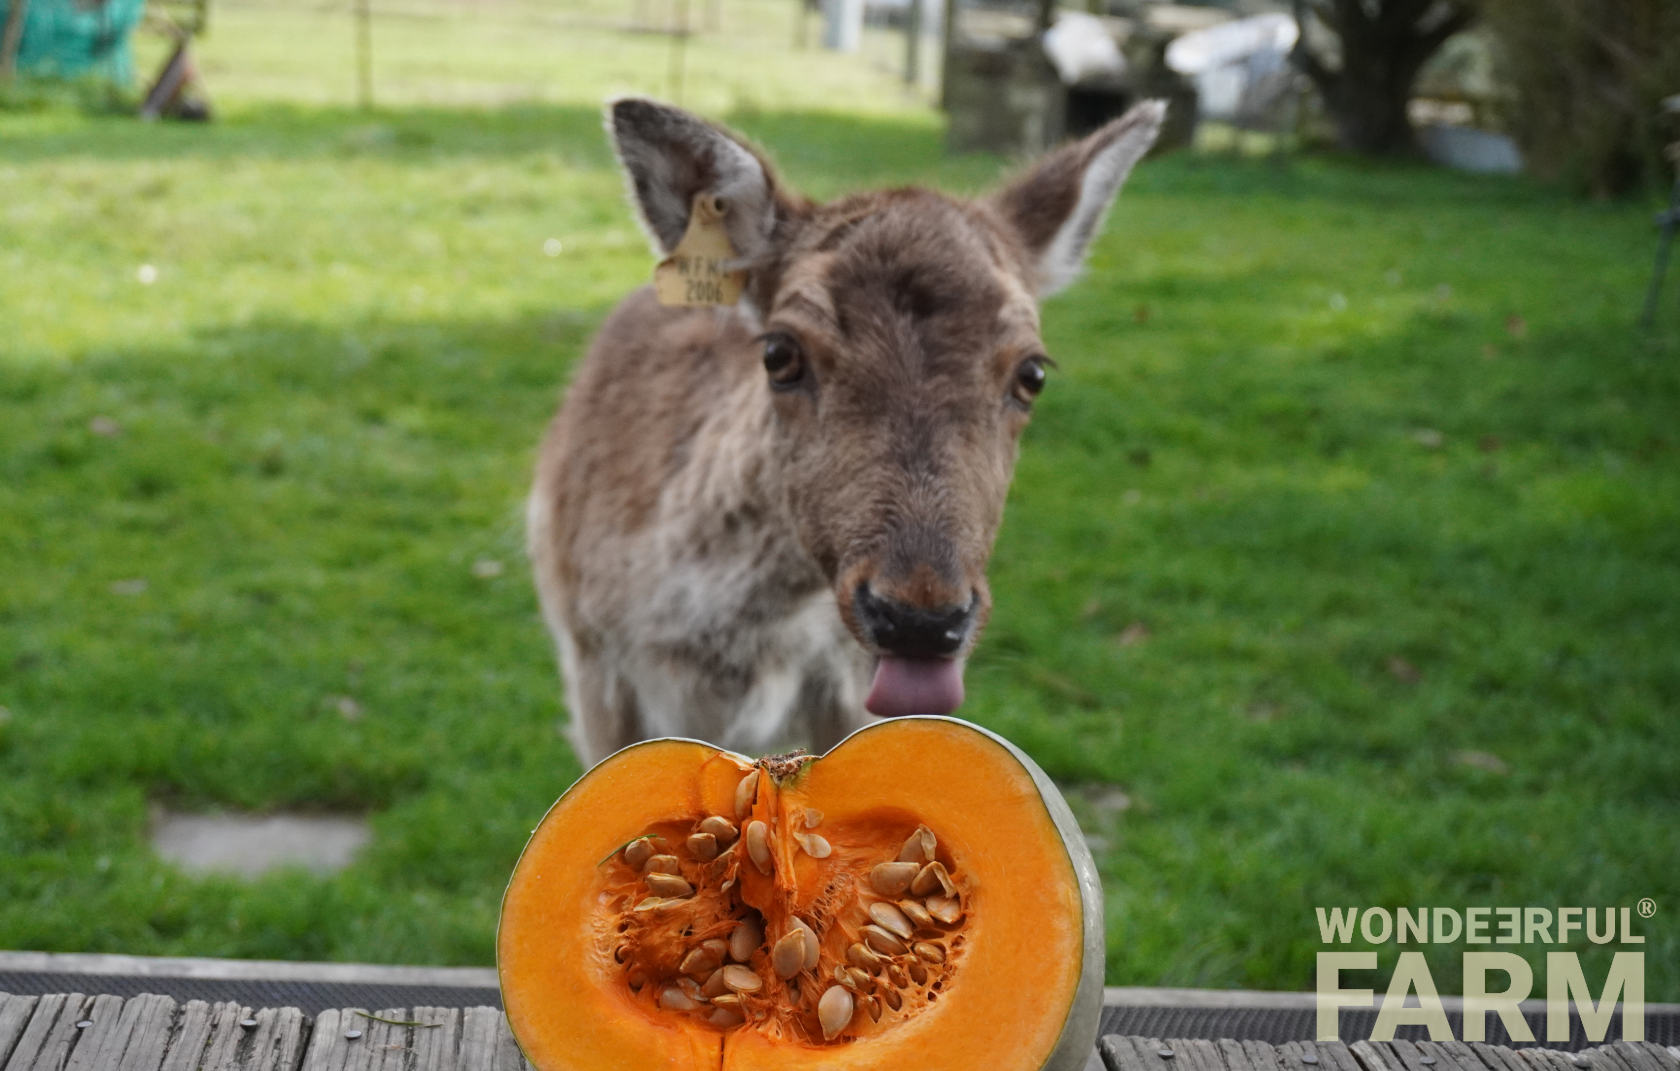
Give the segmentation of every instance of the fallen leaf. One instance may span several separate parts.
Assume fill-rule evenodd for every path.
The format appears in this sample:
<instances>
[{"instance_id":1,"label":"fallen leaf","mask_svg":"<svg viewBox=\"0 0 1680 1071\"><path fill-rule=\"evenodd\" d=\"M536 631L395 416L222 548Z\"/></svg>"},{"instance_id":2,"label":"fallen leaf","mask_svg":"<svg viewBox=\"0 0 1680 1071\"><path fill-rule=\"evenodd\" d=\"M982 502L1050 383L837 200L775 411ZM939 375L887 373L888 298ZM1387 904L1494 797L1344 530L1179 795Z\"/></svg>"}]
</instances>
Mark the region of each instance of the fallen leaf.
<instances>
[{"instance_id":1,"label":"fallen leaf","mask_svg":"<svg viewBox=\"0 0 1680 1071\"><path fill-rule=\"evenodd\" d=\"M97 415L90 420L88 427L90 432L98 436L109 438L115 437L121 434L123 430L121 425L112 418L102 415Z\"/></svg>"},{"instance_id":2,"label":"fallen leaf","mask_svg":"<svg viewBox=\"0 0 1680 1071\"><path fill-rule=\"evenodd\" d=\"M1145 304L1138 304L1134 310L1134 322L1140 325L1146 324L1152 316L1150 305Z\"/></svg>"},{"instance_id":3,"label":"fallen leaf","mask_svg":"<svg viewBox=\"0 0 1680 1071\"><path fill-rule=\"evenodd\" d=\"M339 715L349 722L359 720L362 715L362 707L353 697L342 695L329 697L329 701Z\"/></svg>"},{"instance_id":4,"label":"fallen leaf","mask_svg":"<svg viewBox=\"0 0 1680 1071\"><path fill-rule=\"evenodd\" d=\"M1441 448L1444 443L1444 434L1438 430L1430 428L1419 428L1414 430L1409 434L1413 441L1430 450Z\"/></svg>"},{"instance_id":5,"label":"fallen leaf","mask_svg":"<svg viewBox=\"0 0 1680 1071\"><path fill-rule=\"evenodd\" d=\"M1388 658L1385 664L1386 671L1396 679L1407 684L1416 684L1421 678L1421 673L1415 666L1405 659L1396 655Z\"/></svg>"},{"instance_id":6,"label":"fallen leaf","mask_svg":"<svg viewBox=\"0 0 1680 1071\"><path fill-rule=\"evenodd\" d=\"M1496 435L1488 434L1480 437L1478 441L1478 448L1485 453L1491 453L1499 451L1502 447L1502 440Z\"/></svg>"},{"instance_id":7,"label":"fallen leaf","mask_svg":"<svg viewBox=\"0 0 1680 1071\"><path fill-rule=\"evenodd\" d=\"M122 596L136 596L144 593L148 588L148 581L144 578L130 578L113 582L109 589L112 594Z\"/></svg>"},{"instance_id":8,"label":"fallen leaf","mask_svg":"<svg viewBox=\"0 0 1680 1071\"><path fill-rule=\"evenodd\" d=\"M1505 322L1506 331L1514 338L1520 339L1525 337L1527 332L1526 320L1520 315L1513 314L1508 316Z\"/></svg>"}]
</instances>

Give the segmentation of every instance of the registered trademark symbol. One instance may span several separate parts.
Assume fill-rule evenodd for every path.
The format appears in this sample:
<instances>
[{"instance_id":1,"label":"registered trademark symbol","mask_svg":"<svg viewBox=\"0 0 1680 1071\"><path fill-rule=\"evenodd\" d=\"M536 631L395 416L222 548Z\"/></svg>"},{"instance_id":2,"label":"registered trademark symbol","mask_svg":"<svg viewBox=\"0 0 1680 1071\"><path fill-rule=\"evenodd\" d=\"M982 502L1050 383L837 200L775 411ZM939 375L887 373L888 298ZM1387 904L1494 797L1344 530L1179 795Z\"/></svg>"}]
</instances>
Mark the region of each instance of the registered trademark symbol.
<instances>
[{"instance_id":1,"label":"registered trademark symbol","mask_svg":"<svg viewBox=\"0 0 1680 1071\"><path fill-rule=\"evenodd\" d=\"M1641 917L1646 918L1650 918L1655 914L1656 908L1656 904L1652 898L1646 897L1638 901L1637 910Z\"/></svg>"}]
</instances>

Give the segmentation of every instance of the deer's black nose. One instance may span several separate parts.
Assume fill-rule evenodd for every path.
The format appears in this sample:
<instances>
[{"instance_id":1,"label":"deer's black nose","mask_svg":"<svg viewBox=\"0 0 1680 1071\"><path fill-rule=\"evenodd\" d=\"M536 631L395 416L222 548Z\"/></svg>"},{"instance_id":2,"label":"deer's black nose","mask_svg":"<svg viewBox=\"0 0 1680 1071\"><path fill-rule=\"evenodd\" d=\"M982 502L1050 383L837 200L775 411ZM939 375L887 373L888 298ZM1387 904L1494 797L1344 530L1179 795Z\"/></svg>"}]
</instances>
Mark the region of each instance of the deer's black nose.
<instances>
[{"instance_id":1,"label":"deer's black nose","mask_svg":"<svg viewBox=\"0 0 1680 1071\"><path fill-rule=\"evenodd\" d=\"M959 651L967 637L978 600L972 599L965 605L926 609L878 595L864 582L857 587L854 597L854 607L859 624L877 646L890 654L913 659L949 658Z\"/></svg>"}]
</instances>

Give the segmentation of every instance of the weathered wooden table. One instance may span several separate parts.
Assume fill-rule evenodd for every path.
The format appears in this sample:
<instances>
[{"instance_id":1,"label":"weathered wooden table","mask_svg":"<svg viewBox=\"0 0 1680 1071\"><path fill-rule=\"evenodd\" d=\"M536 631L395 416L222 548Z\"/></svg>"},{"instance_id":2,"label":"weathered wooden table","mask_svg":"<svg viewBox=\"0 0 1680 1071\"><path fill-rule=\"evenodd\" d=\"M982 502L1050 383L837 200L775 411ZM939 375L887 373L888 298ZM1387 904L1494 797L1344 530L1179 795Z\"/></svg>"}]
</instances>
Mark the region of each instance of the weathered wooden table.
<instances>
[{"instance_id":1,"label":"weathered wooden table","mask_svg":"<svg viewBox=\"0 0 1680 1071\"><path fill-rule=\"evenodd\" d=\"M368 1012L351 1009L327 1010L312 1020L295 1008L250 1008L234 1003L179 1002L164 996L0 995L0 1071L523 1071L527 1068L498 1009L409 1007ZM1576 1053L1449 1042L1293 1042L1278 1046L1252 1041L1167 1040L1111 1035L1100 1039L1099 1052L1108 1071L1680 1071L1680 1052L1649 1042L1620 1042Z\"/></svg>"}]
</instances>

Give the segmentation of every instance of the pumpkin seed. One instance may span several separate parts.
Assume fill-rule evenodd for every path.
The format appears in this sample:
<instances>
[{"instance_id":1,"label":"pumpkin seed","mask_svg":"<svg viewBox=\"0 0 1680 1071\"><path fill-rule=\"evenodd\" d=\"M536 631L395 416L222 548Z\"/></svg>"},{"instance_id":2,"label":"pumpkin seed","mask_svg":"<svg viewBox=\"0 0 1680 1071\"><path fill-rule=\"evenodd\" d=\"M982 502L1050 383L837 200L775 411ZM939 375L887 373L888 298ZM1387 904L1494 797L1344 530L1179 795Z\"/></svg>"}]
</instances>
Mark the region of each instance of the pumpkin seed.
<instances>
[{"instance_id":1,"label":"pumpkin seed","mask_svg":"<svg viewBox=\"0 0 1680 1071\"><path fill-rule=\"evenodd\" d=\"M741 1006L743 1000L739 994L726 991L715 996L710 1001L714 1007L726 1007L737 1008Z\"/></svg>"},{"instance_id":2,"label":"pumpkin seed","mask_svg":"<svg viewBox=\"0 0 1680 1071\"><path fill-rule=\"evenodd\" d=\"M910 892L915 896L924 897L939 891L948 896L954 896L957 892L948 872L942 863L934 861L922 867L910 885Z\"/></svg>"},{"instance_id":3,"label":"pumpkin seed","mask_svg":"<svg viewBox=\"0 0 1680 1071\"><path fill-rule=\"evenodd\" d=\"M738 992L756 992L762 987L763 982L759 975L750 968L736 963L722 968L724 985L731 990Z\"/></svg>"},{"instance_id":4,"label":"pumpkin seed","mask_svg":"<svg viewBox=\"0 0 1680 1071\"><path fill-rule=\"evenodd\" d=\"M880 992L883 998L890 1009L894 1011L899 1011L902 1007L902 998L897 989L890 987L886 987Z\"/></svg>"},{"instance_id":5,"label":"pumpkin seed","mask_svg":"<svg viewBox=\"0 0 1680 1071\"><path fill-rule=\"evenodd\" d=\"M730 936L728 947L730 957L739 962L746 962L755 950L762 944L764 937L762 926L754 920L748 919L740 922Z\"/></svg>"},{"instance_id":6,"label":"pumpkin seed","mask_svg":"<svg viewBox=\"0 0 1680 1071\"><path fill-rule=\"evenodd\" d=\"M710 975L702 987L701 992L703 996L714 999L718 996L727 992L728 988L726 984L724 971L721 967Z\"/></svg>"},{"instance_id":7,"label":"pumpkin seed","mask_svg":"<svg viewBox=\"0 0 1680 1071\"><path fill-rule=\"evenodd\" d=\"M920 960L912 960L908 962L907 970L911 979L918 985L925 985L928 979L928 973L926 968Z\"/></svg>"},{"instance_id":8,"label":"pumpkin seed","mask_svg":"<svg viewBox=\"0 0 1680 1071\"><path fill-rule=\"evenodd\" d=\"M865 942L872 950L887 956L903 955L907 950L907 946L897 935L876 925L865 925L861 931Z\"/></svg>"},{"instance_id":9,"label":"pumpkin seed","mask_svg":"<svg viewBox=\"0 0 1680 1071\"><path fill-rule=\"evenodd\" d=\"M738 1008L730 1007L720 1007L713 1010L707 1020L714 1026L725 1029L740 1025L745 1022L745 1018Z\"/></svg>"},{"instance_id":10,"label":"pumpkin seed","mask_svg":"<svg viewBox=\"0 0 1680 1071\"><path fill-rule=\"evenodd\" d=\"M680 875L681 871L680 862L675 855L665 854L656 854L647 859L642 868L644 874L657 873Z\"/></svg>"},{"instance_id":11,"label":"pumpkin seed","mask_svg":"<svg viewBox=\"0 0 1680 1071\"><path fill-rule=\"evenodd\" d=\"M727 940L722 938L711 938L701 942L699 947L713 953L721 964L729 954L729 944Z\"/></svg>"},{"instance_id":12,"label":"pumpkin seed","mask_svg":"<svg viewBox=\"0 0 1680 1071\"><path fill-rule=\"evenodd\" d=\"M870 1016L871 1020L878 1023L881 1017L882 1007L880 999L872 993L863 997L863 1002L866 1010Z\"/></svg>"},{"instance_id":13,"label":"pumpkin seed","mask_svg":"<svg viewBox=\"0 0 1680 1071\"><path fill-rule=\"evenodd\" d=\"M921 864L932 862L936 851L937 841L931 830L925 825L919 825L902 845L897 857L898 861L911 861Z\"/></svg>"},{"instance_id":14,"label":"pumpkin seed","mask_svg":"<svg viewBox=\"0 0 1680 1071\"><path fill-rule=\"evenodd\" d=\"M743 819L750 810L758 781L758 772L756 768L747 773L740 781L737 786L734 799L734 809L737 820Z\"/></svg>"},{"instance_id":15,"label":"pumpkin seed","mask_svg":"<svg viewBox=\"0 0 1680 1071\"><path fill-rule=\"evenodd\" d=\"M864 943L853 943L847 949L847 960L854 965L863 968L871 973L878 973L885 961Z\"/></svg>"},{"instance_id":16,"label":"pumpkin seed","mask_svg":"<svg viewBox=\"0 0 1680 1071\"><path fill-rule=\"evenodd\" d=\"M804 969L815 970L820 956L820 942L814 930L804 920L797 917L792 918L792 927L803 934L804 940Z\"/></svg>"},{"instance_id":17,"label":"pumpkin seed","mask_svg":"<svg viewBox=\"0 0 1680 1071\"><path fill-rule=\"evenodd\" d=\"M960 900L953 896L934 895L926 899L925 904L930 915L939 922L947 924L954 924L962 919L963 913Z\"/></svg>"},{"instance_id":18,"label":"pumpkin seed","mask_svg":"<svg viewBox=\"0 0 1680 1071\"><path fill-rule=\"evenodd\" d=\"M704 1000L699 983L689 977L679 977L674 983L680 990L694 1000L699 1001Z\"/></svg>"},{"instance_id":19,"label":"pumpkin seed","mask_svg":"<svg viewBox=\"0 0 1680 1071\"><path fill-rule=\"evenodd\" d=\"M930 942L923 941L914 943L911 950L921 959L931 963L943 963L946 959L946 954L943 946Z\"/></svg>"},{"instance_id":20,"label":"pumpkin seed","mask_svg":"<svg viewBox=\"0 0 1680 1071\"><path fill-rule=\"evenodd\" d=\"M807 854L816 859L823 859L829 857L832 853L832 847L829 841L820 834L810 833L794 833L793 836Z\"/></svg>"},{"instance_id":21,"label":"pumpkin seed","mask_svg":"<svg viewBox=\"0 0 1680 1071\"><path fill-rule=\"evenodd\" d=\"M850 975L846 967L841 964L836 964L832 970L832 978L839 984L848 986L852 985Z\"/></svg>"},{"instance_id":22,"label":"pumpkin seed","mask_svg":"<svg viewBox=\"0 0 1680 1071\"><path fill-rule=\"evenodd\" d=\"M727 818L720 815L712 815L701 821L698 826L698 832L713 835L720 847L726 847L731 844L737 839L738 833L736 825Z\"/></svg>"},{"instance_id":23,"label":"pumpkin seed","mask_svg":"<svg viewBox=\"0 0 1680 1071\"><path fill-rule=\"evenodd\" d=\"M713 950L701 946L690 950L679 963L679 970L686 974L697 976L708 976L721 966L721 958Z\"/></svg>"},{"instance_id":24,"label":"pumpkin seed","mask_svg":"<svg viewBox=\"0 0 1680 1071\"><path fill-rule=\"evenodd\" d=\"M644 836L630 842L623 850L623 859L629 865L639 871L650 857L655 854L655 847L649 838Z\"/></svg>"},{"instance_id":25,"label":"pumpkin seed","mask_svg":"<svg viewBox=\"0 0 1680 1071\"><path fill-rule=\"evenodd\" d=\"M809 807L804 808L804 815L805 827L808 829L815 829L820 825L824 817L823 812L815 808Z\"/></svg>"},{"instance_id":26,"label":"pumpkin seed","mask_svg":"<svg viewBox=\"0 0 1680 1071\"><path fill-rule=\"evenodd\" d=\"M666 897L658 895L651 895L644 898L636 904L633 910L637 912L658 910L671 905L674 901Z\"/></svg>"},{"instance_id":27,"label":"pumpkin seed","mask_svg":"<svg viewBox=\"0 0 1680 1071\"><path fill-rule=\"evenodd\" d=\"M918 928L932 928L934 920L925 907L917 901L909 899L898 901L898 907L909 920Z\"/></svg>"},{"instance_id":28,"label":"pumpkin seed","mask_svg":"<svg viewBox=\"0 0 1680 1071\"><path fill-rule=\"evenodd\" d=\"M854 966L845 968L846 973L853 989L861 990L868 987L870 982L870 975L862 969Z\"/></svg>"},{"instance_id":29,"label":"pumpkin seed","mask_svg":"<svg viewBox=\"0 0 1680 1071\"><path fill-rule=\"evenodd\" d=\"M661 990L658 999L658 1005L662 1008L675 1011L692 1011L700 1008L700 1003L690 997L676 986L668 986Z\"/></svg>"},{"instance_id":30,"label":"pumpkin seed","mask_svg":"<svg viewBox=\"0 0 1680 1071\"><path fill-rule=\"evenodd\" d=\"M718 844L715 835L707 833L695 833L687 838L686 845L690 854L701 862L707 862L712 860L718 855Z\"/></svg>"},{"instance_id":31,"label":"pumpkin seed","mask_svg":"<svg viewBox=\"0 0 1680 1071\"><path fill-rule=\"evenodd\" d=\"M693 887L685 880L680 877L662 872L651 872L645 878L649 891L660 896L676 898L685 898L693 895Z\"/></svg>"},{"instance_id":32,"label":"pumpkin seed","mask_svg":"<svg viewBox=\"0 0 1680 1071\"><path fill-rule=\"evenodd\" d=\"M764 821L756 819L747 823L745 830L745 841L750 858L760 872L767 875L772 872L772 852L769 829Z\"/></svg>"},{"instance_id":33,"label":"pumpkin seed","mask_svg":"<svg viewBox=\"0 0 1680 1071\"><path fill-rule=\"evenodd\" d=\"M921 867L916 863L908 861L878 863L870 872L870 883L875 892L883 896L895 898L903 895L911 886Z\"/></svg>"},{"instance_id":34,"label":"pumpkin seed","mask_svg":"<svg viewBox=\"0 0 1680 1071\"><path fill-rule=\"evenodd\" d=\"M890 961L886 966L887 978L895 988L903 988L909 984L909 980L904 969L896 963Z\"/></svg>"},{"instance_id":35,"label":"pumpkin seed","mask_svg":"<svg viewBox=\"0 0 1680 1071\"><path fill-rule=\"evenodd\" d=\"M833 1040L850 1022L854 1013L854 1001L851 993L842 986L830 986L819 999L817 1011L819 1023L825 1040Z\"/></svg>"},{"instance_id":36,"label":"pumpkin seed","mask_svg":"<svg viewBox=\"0 0 1680 1071\"><path fill-rule=\"evenodd\" d=\"M792 928L772 947L771 958L772 967L777 976L785 980L792 978L804 968L806 956L806 944L805 935L796 928Z\"/></svg>"},{"instance_id":37,"label":"pumpkin seed","mask_svg":"<svg viewBox=\"0 0 1680 1071\"><path fill-rule=\"evenodd\" d=\"M876 924L901 938L908 939L913 935L915 928L903 911L891 903L880 901L871 904L868 909L869 916Z\"/></svg>"}]
</instances>

